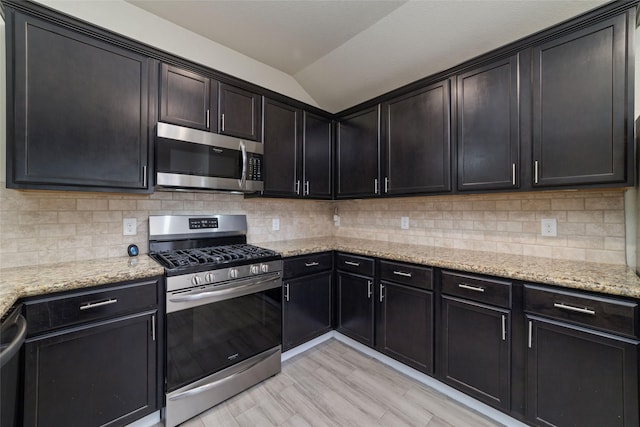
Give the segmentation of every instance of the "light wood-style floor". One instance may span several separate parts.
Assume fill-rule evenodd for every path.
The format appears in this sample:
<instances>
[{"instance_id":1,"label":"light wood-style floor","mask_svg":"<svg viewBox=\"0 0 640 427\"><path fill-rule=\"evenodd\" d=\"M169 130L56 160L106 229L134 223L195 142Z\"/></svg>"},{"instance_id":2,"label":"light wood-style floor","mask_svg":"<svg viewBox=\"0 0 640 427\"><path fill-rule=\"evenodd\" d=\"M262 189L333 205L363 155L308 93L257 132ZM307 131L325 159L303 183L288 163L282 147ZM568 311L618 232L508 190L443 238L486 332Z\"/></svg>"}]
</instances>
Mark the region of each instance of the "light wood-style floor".
<instances>
[{"instance_id":1,"label":"light wood-style floor","mask_svg":"<svg viewBox=\"0 0 640 427\"><path fill-rule=\"evenodd\" d=\"M184 423L182 427L290 426L294 427L319 426L385 426L389 427L412 426L435 427L487 427L499 425L387 366L334 339L332 339L282 363L282 373L271 378Z\"/></svg>"}]
</instances>

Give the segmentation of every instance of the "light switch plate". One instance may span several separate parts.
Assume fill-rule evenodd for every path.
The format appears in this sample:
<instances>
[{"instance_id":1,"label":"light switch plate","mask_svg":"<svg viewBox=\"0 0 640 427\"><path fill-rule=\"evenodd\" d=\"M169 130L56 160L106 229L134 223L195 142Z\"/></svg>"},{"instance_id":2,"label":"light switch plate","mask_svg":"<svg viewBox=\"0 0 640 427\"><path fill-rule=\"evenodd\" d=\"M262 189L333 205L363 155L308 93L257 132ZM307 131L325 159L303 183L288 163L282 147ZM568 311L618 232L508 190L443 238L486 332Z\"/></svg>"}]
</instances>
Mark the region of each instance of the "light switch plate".
<instances>
[{"instance_id":1,"label":"light switch plate","mask_svg":"<svg viewBox=\"0 0 640 427\"><path fill-rule=\"evenodd\" d=\"M279 231L280 229L280 223L279 218L273 218L272 221L272 230L275 231Z\"/></svg>"}]
</instances>

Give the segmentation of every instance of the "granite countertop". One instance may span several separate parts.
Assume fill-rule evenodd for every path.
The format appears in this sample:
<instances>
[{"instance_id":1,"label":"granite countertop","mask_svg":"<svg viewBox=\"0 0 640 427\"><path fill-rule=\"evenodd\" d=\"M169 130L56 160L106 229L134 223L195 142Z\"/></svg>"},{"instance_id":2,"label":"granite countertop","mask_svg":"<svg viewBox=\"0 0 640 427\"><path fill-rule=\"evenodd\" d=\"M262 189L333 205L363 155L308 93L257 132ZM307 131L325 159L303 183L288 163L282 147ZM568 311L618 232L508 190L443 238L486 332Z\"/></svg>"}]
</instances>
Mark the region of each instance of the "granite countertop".
<instances>
[{"instance_id":1,"label":"granite countertop","mask_svg":"<svg viewBox=\"0 0 640 427\"><path fill-rule=\"evenodd\" d=\"M640 278L628 266L598 263L558 260L546 258L436 247L348 238L316 238L263 243L256 243L257 245L277 251L287 257L325 251L336 250L357 254L468 272L495 276L558 286L640 299Z\"/></svg>"},{"instance_id":2,"label":"granite countertop","mask_svg":"<svg viewBox=\"0 0 640 427\"><path fill-rule=\"evenodd\" d=\"M0 317L20 298L94 286L131 280L143 279L164 274L164 269L158 264L146 255L132 258L126 257L109 258L101 260L78 261L36 266L0 269Z\"/></svg>"}]
</instances>

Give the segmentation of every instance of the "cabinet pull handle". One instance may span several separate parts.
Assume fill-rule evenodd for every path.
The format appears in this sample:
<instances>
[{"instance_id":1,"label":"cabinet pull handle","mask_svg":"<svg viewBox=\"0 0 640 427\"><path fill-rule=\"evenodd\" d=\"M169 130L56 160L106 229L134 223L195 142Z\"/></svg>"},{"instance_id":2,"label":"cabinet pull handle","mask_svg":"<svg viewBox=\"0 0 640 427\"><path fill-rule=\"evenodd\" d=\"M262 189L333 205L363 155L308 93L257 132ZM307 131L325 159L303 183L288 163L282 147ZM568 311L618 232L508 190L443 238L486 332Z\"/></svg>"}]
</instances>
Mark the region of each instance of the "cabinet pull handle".
<instances>
[{"instance_id":1,"label":"cabinet pull handle","mask_svg":"<svg viewBox=\"0 0 640 427\"><path fill-rule=\"evenodd\" d=\"M359 267L360 265L360 263L358 262L349 261L345 261L343 262L347 265Z\"/></svg>"},{"instance_id":2,"label":"cabinet pull handle","mask_svg":"<svg viewBox=\"0 0 640 427\"><path fill-rule=\"evenodd\" d=\"M385 177L384 190L385 193L388 193L389 189L388 191L389 185L389 181L388 177Z\"/></svg>"},{"instance_id":3,"label":"cabinet pull handle","mask_svg":"<svg viewBox=\"0 0 640 427\"><path fill-rule=\"evenodd\" d=\"M297 180L295 184L295 191L296 195L300 195L300 180Z\"/></svg>"},{"instance_id":4,"label":"cabinet pull handle","mask_svg":"<svg viewBox=\"0 0 640 427\"><path fill-rule=\"evenodd\" d=\"M107 300L95 303L88 303L80 306L80 310L85 310L113 304L117 303L117 299L113 298Z\"/></svg>"},{"instance_id":5,"label":"cabinet pull handle","mask_svg":"<svg viewBox=\"0 0 640 427\"><path fill-rule=\"evenodd\" d=\"M381 302L382 304L384 297L384 293L383 295L384 287L384 286L381 282L380 287L380 293L379 302Z\"/></svg>"},{"instance_id":6,"label":"cabinet pull handle","mask_svg":"<svg viewBox=\"0 0 640 427\"><path fill-rule=\"evenodd\" d=\"M459 282L458 287L461 288L477 292L485 293L485 288L479 286L469 285L464 283L460 283Z\"/></svg>"},{"instance_id":7,"label":"cabinet pull handle","mask_svg":"<svg viewBox=\"0 0 640 427\"><path fill-rule=\"evenodd\" d=\"M308 267L318 266L320 264L317 262L312 262L310 263L305 263L305 266Z\"/></svg>"},{"instance_id":8,"label":"cabinet pull handle","mask_svg":"<svg viewBox=\"0 0 640 427\"><path fill-rule=\"evenodd\" d=\"M512 165L512 185L515 186L516 186L516 165L514 162Z\"/></svg>"},{"instance_id":9,"label":"cabinet pull handle","mask_svg":"<svg viewBox=\"0 0 640 427\"><path fill-rule=\"evenodd\" d=\"M378 194L378 179L376 178L374 178L374 194Z\"/></svg>"},{"instance_id":10,"label":"cabinet pull handle","mask_svg":"<svg viewBox=\"0 0 640 427\"><path fill-rule=\"evenodd\" d=\"M210 128L210 111L208 108L206 111L206 126L209 130Z\"/></svg>"},{"instance_id":11,"label":"cabinet pull handle","mask_svg":"<svg viewBox=\"0 0 640 427\"><path fill-rule=\"evenodd\" d=\"M534 163L534 183L537 184L539 180L539 162L536 160Z\"/></svg>"},{"instance_id":12,"label":"cabinet pull handle","mask_svg":"<svg viewBox=\"0 0 640 427\"><path fill-rule=\"evenodd\" d=\"M411 272L393 271L393 274L405 277L409 277L410 278L412 277L412 273Z\"/></svg>"},{"instance_id":13,"label":"cabinet pull handle","mask_svg":"<svg viewBox=\"0 0 640 427\"><path fill-rule=\"evenodd\" d=\"M372 281L369 280L367 283L367 296L369 299L371 298L373 293L372 286Z\"/></svg>"},{"instance_id":14,"label":"cabinet pull handle","mask_svg":"<svg viewBox=\"0 0 640 427\"><path fill-rule=\"evenodd\" d=\"M146 165L142 167L143 181L143 187L146 188L147 186L147 167Z\"/></svg>"},{"instance_id":15,"label":"cabinet pull handle","mask_svg":"<svg viewBox=\"0 0 640 427\"><path fill-rule=\"evenodd\" d=\"M223 112L221 115L221 131L225 132L225 115Z\"/></svg>"},{"instance_id":16,"label":"cabinet pull handle","mask_svg":"<svg viewBox=\"0 0 640 427\"><path fill-rule=\"evenodd\" d=\"M288 303L290 299L289 289L289 285L288 283L284 285L285 287L285 299Z\"/></svg>"},{"instance_id":17,"label":"cabinet pull handle","mask_svg":"<svg viewBox=\"0 0 640 427\"><path fill-rule=\"evenodd\" d=\"M595 311L587 308L576 307L574 306L568 305L561 303L554 303L553 307L569 311L585 314L591 315L595 315L596 313Z\"/></svg>"},{"instance_id":18,"label":"cabinet pull handle","mask_svg":"<svg viewBox=\"0 0 640 427\"><path fill-rule=\"evenodd\" d=\"M309 196L310 192L310 185L309 181L306 181L305 184L305 194L303 195Z\"/></svg>"},{"instance_id":19,"label":"cabinet pull handle","mask_svg":"<svg viewBox=\"0 0 640 427\"><path fill-rule=\"evenodd\" d=\"M532 349L532 323L533 322L529 321L528 334L528 348Z\"/></svg>"},{"instance_id":20,"label":"cabinet pull handle","mask_svg":"<svg viewBox=\"0 0 640 427\"><path fill-rule=\"evenodd\" d=\"M506 317L503 313L502 318L502 340L505 341L506 341Z\"/></svg>"},{"instance_id":21,"label":"cabinet pull handle","mask_svg":"<svg viewBox=\"0 0 640 427\"><path fill-rule=\"evenodd\" d=\"M155 315L153 315L151 321L152 319L152 340L155 341L156 339L156 334L155 329L156 331L155 320Z\"/></svg>"}]
</instances>

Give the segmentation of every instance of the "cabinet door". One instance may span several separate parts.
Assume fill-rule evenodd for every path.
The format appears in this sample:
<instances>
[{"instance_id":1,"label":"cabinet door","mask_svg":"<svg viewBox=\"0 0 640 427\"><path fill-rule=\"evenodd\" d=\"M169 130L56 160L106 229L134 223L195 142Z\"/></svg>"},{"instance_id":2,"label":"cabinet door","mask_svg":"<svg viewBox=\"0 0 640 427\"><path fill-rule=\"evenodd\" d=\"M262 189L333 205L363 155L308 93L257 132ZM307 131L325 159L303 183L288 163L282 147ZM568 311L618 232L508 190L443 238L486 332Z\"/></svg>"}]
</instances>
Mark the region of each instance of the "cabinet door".
<instances>
[{"instance_id":1,"label":"cabinet door","mask_svg":"<svg viewBox=\"0 0 640 427\"><path fill-rule=\"evenodd\" d=\"M344 118L338 122L337 135L337 197L373 196L379 194L379 107L376 106Z\"/></svg>"},{"instance_id":2,"label":"cabinet door","mask_svg":"<svg viewBox=\"0 0 640 427\"><path fill-rule=\"evenodd\" d=\"M332 120L325 118L305 111L304 116L303 151L303 181L304 195L308 197L326 199L331 199L332 195L332 167L333 155Z\"/></svg>"},{"instance_id":3,"label":"cabinet door","mask_svg":"<svg viewBox=\"0 0 640 427\"><path fill-rule=\"evenodd\" d=\"M638 342L558 322L527 316L529 340L527 355L527 417L531 422L547 426L587 426L630 427L639 425L638 366Z\"/></svg>"},{"instance_id":4,"label":"cabinet door","mask_svg":"<svg viewBox=\"0 0 640 427\"><path fill-rule=\"evenodd\" d=\"M256 94L227 84L219 83L219 97L220 133L233 136L259 141L261 138L262 113L261 96Z\"/></svg>"},{"instance_id":5,"label":"cabinet door","mask_svg":"<svg viewBox=\"0 0 640 427\"><path fill-rule=\"evenodd\" d=\"M68 332L53 333L27 342L25 346L25 401L24 426L52 427L77 425L88 426L123 426L157 410L156 398L159 388L156 376L156 349L155 311L73 329Z\"/></svg>"},{"instance_id":6,"label":"cabinet door","mask_svg":"<svg viewBox=\"0 0 640 427\"><path fill-rule=\"evenodd\" d=\"M160 121L193 128L216 131L217 105L217 83L202 75L165 64L161 64L160 97L160 108L159 117ZM212 118L214 129L211 130ZM212 103L215 108L211 110Z\"/></svg>"},{"instance_id":7,"label":"cabinet door","mask_svg":"<svg viewBox=\"0 0 640 427\"><path fill-rule=\"evenodd\" d=\"M384 106L385 128L386 126L385 160L386 170L383 187L386 194L406 194L451 191L450 96L450 84L448 80L412 93L387 103Z\"/></svg>"},{"instance_id":8,"label":"cabinet door","mask_svg":"<svg viewBox=\"0 0 640 427\"><path fill-rule=\"evenodd\" d=\"M301 156L300 130L301 110L269 99L265 99L264 106L264 157L263 174L265 183L264 188L264 195L296 197L302 194L300 176L298 169Z\"/></svg>"},{"instance_id":9,"label":"cabinet door","mask_svg":"<svg viewBox=\"0 0 640 427\"><path fill-rule=\"evenodd\" d=\"M433 372L433 292L383 281L378 285L377 294L378 307L376 313L376 347L384 353L403 363L429 374Z\"/></svg>"},{"instance_id":10,"label":"cabinet door","mask_svg":"<svg viewBox=\"0 0 640 427\"><path fill-rule=\"evenodd\" d=\"M288 350L325 333L332 329L332 271L324 272L285 281L283 296L284 300L283 307L283 350Z\"/></svg>"},{"instance_id":11,"label":"cabinet door","mask_svg":"<svg viewBox=\"0 0 640 427\"><path fill-rule=\"evenodd\" d=\"M508 411L510 407L510 311L448 296L442 296L442 332L440 355L442 366L442 379L454 387L488 404Z\"/></svg>"},{"instance_id":12,"label":"cabinet door","mask_svg":"<svg viewBox=\"0 0 640 427\"><path fill-rule=\"evenodd\" d=\"M19 13L15 16L13 32L14 46L9 46L15 59L10 63L15 84L9 85L9 101L8 152L8 186L15 188L46 188L88 190L94 189L147 190L148 130L148 105L150 81L149 59L135 53Z\"/></svg>"},{"instance_id":13,"label":"cabinet door","mask_svg":"<svg viewBox=\"0 0 640 427\"><path fill-rule=\"evenodd\" d=\"M513 56L504 60L490 64L457 76L458 118L458 143L458 190L490 190L516 188L518 183L517 175L519 167L519 129L518 106L517 57Z\"/></svg>"},{"instance_id":14,"label":"cabinet door","mask_svg":"<svg viewBox=\"0 0 640 427\"><path fill-rule=\"evenodd\" d=\"M373 346L374 340L374 310L373 287L373 278L341 272L337 272L337 291L338 309L337 330L346 335L369 346Z\"/></svg>"},{"instance_id":15,"label":"cabinet door","mask_svg":"<svg viewBox=\"0 0 640 427\"><path fill-rule=\"evenodd\" d=\"M632 111L632 106L628 105L627 64L626 15L621 15L558 39L552 40L533 49L533 131L534 185L546 186L622 182L634 171L625 171L626 151L628 145L632 154L632 129L626 125L634 119L628 116L628 111Z\"/></svg>"}]
</instances>

